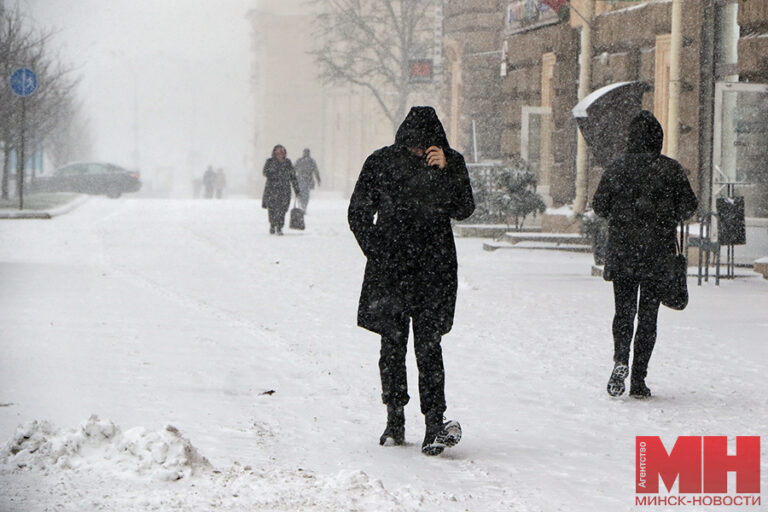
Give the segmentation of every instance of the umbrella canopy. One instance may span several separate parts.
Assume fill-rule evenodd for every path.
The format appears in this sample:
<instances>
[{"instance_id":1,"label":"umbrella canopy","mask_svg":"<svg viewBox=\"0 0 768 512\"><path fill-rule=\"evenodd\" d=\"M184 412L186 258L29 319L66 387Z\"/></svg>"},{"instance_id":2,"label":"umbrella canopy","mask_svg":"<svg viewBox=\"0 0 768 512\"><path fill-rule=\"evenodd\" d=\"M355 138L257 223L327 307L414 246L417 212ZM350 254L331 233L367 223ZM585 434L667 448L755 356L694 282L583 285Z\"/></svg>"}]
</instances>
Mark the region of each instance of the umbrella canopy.
<instances>
[{"instance_id":1,"label":"umbrella canopy","mask_svg":"<svg viewBox=\"0 0 768 512\"><path fill-rule=\"evenodd\" d=\"M632 119L642 108L642 98L644 93L651 88L646 82L632 81L614 83L603 87L594 91L581 100L572 110L574 116L585 140L598 164L604 168L613 159L626 150L627 127Z\"/></svg>"}]
</instances>

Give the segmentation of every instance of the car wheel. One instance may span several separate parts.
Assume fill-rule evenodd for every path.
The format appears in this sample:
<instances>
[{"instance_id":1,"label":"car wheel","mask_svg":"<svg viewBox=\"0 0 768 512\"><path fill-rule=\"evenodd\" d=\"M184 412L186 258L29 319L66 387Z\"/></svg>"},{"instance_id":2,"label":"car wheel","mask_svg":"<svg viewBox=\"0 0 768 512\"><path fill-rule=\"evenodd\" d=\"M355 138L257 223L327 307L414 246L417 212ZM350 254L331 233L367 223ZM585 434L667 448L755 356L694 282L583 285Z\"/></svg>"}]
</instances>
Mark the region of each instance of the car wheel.
<instances>
[{"instance_id":1,"label":"car wheel","mask_svg":"<svg viewBox=\"0 0 768 512\"><path fill-rule=\"evenodd\" d=\"M119 186L115 185L108 187L107 194L108 198L118 198L121 196L122 192Z\"/></svg>"}]
</instances>

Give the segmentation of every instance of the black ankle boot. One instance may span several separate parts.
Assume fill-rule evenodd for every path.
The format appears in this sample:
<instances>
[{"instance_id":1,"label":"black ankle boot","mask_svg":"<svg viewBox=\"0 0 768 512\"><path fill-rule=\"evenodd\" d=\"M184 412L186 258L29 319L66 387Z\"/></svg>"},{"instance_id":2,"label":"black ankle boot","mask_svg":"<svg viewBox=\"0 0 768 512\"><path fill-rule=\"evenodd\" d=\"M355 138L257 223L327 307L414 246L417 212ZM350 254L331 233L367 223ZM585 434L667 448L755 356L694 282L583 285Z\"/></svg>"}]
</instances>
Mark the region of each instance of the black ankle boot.
<instances>
[{"instance_id":1,"label":"black ankle boot","mask_svg":"<svg viewBox=\"0 0 768 512\"><path fill-rule=\"evenodd\" d=\"M380 445L385 445L390 439L394 445L402 445L405 441L405 430L404 425L405 423L404 410L402 406L398 407L398 406L387 405L387 424L385 430L380 438Z\"/></svg>"},{"instance_id":2,"label":"black ankle boot","mask_svg":"<svg viewBox=\"0 0 768 512\"><path fill-rule=\"evenodd\" d=\"M629 395L634 398L643 399L651 397L651 391L646 385L644 381L637 381L633 380L631 382Z\"/></svg>"}]
</instances>

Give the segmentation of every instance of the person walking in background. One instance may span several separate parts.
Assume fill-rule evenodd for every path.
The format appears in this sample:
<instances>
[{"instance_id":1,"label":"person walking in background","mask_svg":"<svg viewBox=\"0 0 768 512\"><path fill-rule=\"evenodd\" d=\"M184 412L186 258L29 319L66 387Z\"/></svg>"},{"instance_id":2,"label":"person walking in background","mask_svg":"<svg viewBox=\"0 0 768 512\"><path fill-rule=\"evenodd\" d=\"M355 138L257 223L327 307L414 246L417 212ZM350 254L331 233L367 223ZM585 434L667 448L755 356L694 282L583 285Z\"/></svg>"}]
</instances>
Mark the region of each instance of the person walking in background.
<instances>
[{"instance_id":1,"label":"person walking in background","mask_svg":"<svg viewBox=\"0 0 768 512\"><path fill-rule=\"evenodd\" d=\"M310 196L310 192L315 186L315 179L319 187L321 180L317 164L310 154L310 148L303 149L303 156L296 161L295 166L296 173L299 184L299 202L300 208L306 212Z\"/></svg>"},{"instance_id":2,"label":"person walking in background","mask_svg":"<svg viewBox=\"0 0 768 512\"><path fill-rule=\"evenodd\" d=\"M614 342L614 367L607 385L608 395L619 396L625 392L625 380L629 373L629 356L634 334L634 350L630 383L630 397L647 398L652 394L645 382L649 361L656 341L657 318L668 260L675 253L676 225L693 215L697 207L697 201L683 168L677 161L662 155L663 129L651 112L641 111L630 123L627 144L627 152L615 160L606 168L593 198L592 207L597 215L607 218L610 226L604 277L613 282L615 305L615 312L612 329ZM638 318L637 330L633 331L636 314Z\"/></svg>"},{"instance_id":3,"label":"person walking in background","mask_svg":"<svg viewBox=\"0 0 768 512\"><path fill-rule=\"evenodd\" d=\"M432 107L413 107L397 131L394 144L376 151L367 158L355 186L348 210L349 225L367 260L358 309L358 326L382 335L379 364L383 402L387 407L387 424L379 444L403 444L405 437L404 407L409 401L406 374L406 354L409 332L409 323L413 323L415 353L418 367L420 403L426 426L422 452L428 455L438 455L446 447L457 443L461 435L459 422L444 422L443 415L446 408L441 338L452 329L457 291L457 259L450 219L468 218L474 210L474 202L467 169L462 155L450 148L441 123Z\"/></svg>"},{"instance_id":4,"label":"person walking in background","mask_svg":"<svg viewBox=\"0 0 768 512\"><path fill-rule=\"evenodd\" d=\"M214 189L216 181L216 174L210 164L204 173L203 177L204 197L207 199L213 198L214 193Z\"/></svg>"},{"instance_id":5,"label":"person walking in background","mask_svg":"<svg viewBox=\"0 0 768 512\"><path fill-rule=\"evenodd\" d=\"M290 206L291 196L291 186L298 197L299 187L292 162L285 156L287 155L285 147L277 144L273 149L271 157L266 160L263 170L266 182L262 198L262 207L268 210L268 215L270 226L270 234L283 235L283 229L285 222L285 216Z\"/></svg>"},{"instance_id":6,"label":"person walking in background","mask_svg":"<svg viewBox=\"0 0 768 512\"><path fill-rule=\"evenodd\" d=\"M216 172L215 181L215 197L220 200L223 196L223 192L227 182L225 173L223 168L218 168Z\"/></svg>"}]
</instances>

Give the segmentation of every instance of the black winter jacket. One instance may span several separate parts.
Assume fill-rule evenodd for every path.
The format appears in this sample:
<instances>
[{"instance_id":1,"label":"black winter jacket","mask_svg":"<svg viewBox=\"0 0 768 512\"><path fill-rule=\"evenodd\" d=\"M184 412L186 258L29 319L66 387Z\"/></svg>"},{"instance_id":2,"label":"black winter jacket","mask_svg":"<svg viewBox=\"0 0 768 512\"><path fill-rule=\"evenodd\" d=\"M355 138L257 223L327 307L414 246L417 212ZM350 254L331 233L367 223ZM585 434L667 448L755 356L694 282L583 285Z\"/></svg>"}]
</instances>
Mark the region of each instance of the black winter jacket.
<instances>
[{"instance_id":1,"label":"black winter jacket","mask_svg":"<svg viewBox=\"0 0 768 512\"><path fill-rule=\"evenodd\" d=\"M649 111L641 111L630 124L627 152L609 164L602 177L593 198L592 205L595 213L609 220L609 234L605 272L607 280L623 275L632 275L642 278L652 278L660 276L670 255L675 253L676 224L690 217L696 211L697 201L683 168L677 161L660 154L663 140L663 130L655 118Z\"/></svg>"},{"instance_id":2,"label":"black winter jacket","mask_svg":"<svg viewBox=\"0 0 768 512\"><path fill-rule=\"evenodd\" d=\"M393 329L399 315L419 316L429 322L443 335L452 328L457 288L457 259L450 219L464 219L474 212L474 200L466 166L462 155L449 147L442 125L431 107L414 107L399 128L394 145L379 149L367 158L355 187L348 210L348 222L367 260L358 311L358 326L386 335ZM445 170L427 166L425 157L415 157L408 148L419 147L424 149L433 145L442 147L447 163Z\"/></svg>"}]
</instances>

